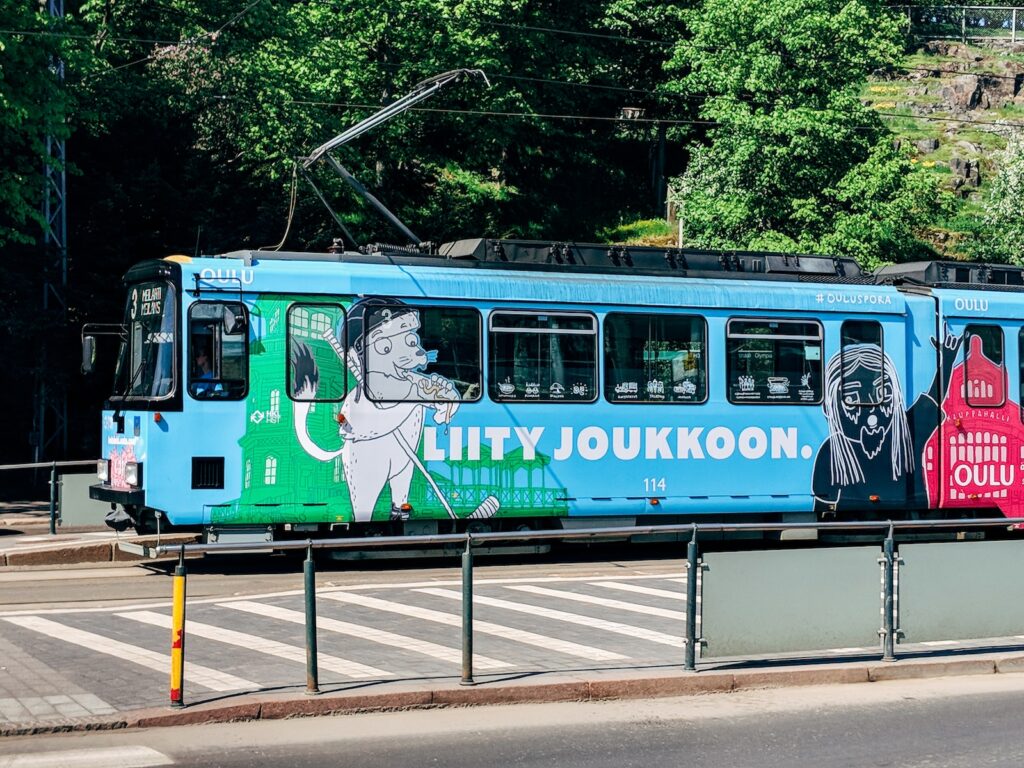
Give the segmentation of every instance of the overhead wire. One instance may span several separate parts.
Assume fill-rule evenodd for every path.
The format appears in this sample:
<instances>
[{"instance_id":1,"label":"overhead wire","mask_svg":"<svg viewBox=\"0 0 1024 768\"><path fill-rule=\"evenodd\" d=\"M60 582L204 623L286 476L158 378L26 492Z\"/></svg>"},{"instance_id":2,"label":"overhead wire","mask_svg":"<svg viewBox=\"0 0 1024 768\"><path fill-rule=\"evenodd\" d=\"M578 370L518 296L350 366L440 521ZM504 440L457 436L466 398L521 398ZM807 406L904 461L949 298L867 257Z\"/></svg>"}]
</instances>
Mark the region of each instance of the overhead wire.
<instances>
[{"instance_id":1,"label":"overhead wire","mask_svg":"<svg viewBox=\"0 0 1024 768\"><path fill-rule=\"evenodd\" d=\"M493 26L507 29L540 32L544 33L678 48L682 46L710 53L725 53L738 50L746 50L746 46L700 46L689 40L679 40L671 41L536 25L514 24L484 19L476 22L483 26ZM181 41L119 35L105 38L122 42L133 42L162 45L194 45L208 38L215 40L219 33L242 17L263 0L254 0L212 32L203 33ZM975 75L1016 81L1021 75L1006 75L993 72L969 72L952 69L894 64L881 67L885 69L912 72L916 71L946 75ZM93 39L94 36L63 31L11 29L0 28L0 34L15 35L54 36L72 39ZM578 87L587 87L640 92L644 90L619 86L579 83ZM785 51L764 51L765 54L788 58L794 55ZM838 57L818 57L819 61L837 61ZM546 82L570 84L571 81L547 80ZM138 63L149 60L150 56L129 63ZM543 77L536 81L546 81Z\"/></svg>"},{"instance_id":2,"label":"overhead wire","mask_svg":"<svg viewBox=\"0 0 1024 768\"><path fill-rule=\"evenodd\" d=\"M535 119L565 119L675 125L722 125L718 121L704 119L628 118L609 116L558 114L429 108L421 108L415 111L441 112ZM579 82L510 74L492 74L495 79L538 83L562 86L641 94L670 99L680 98L700 100L722 94L702 93L675 93L606 84ZM481 24L510 29L655 45L674 46L685 43L698 47L687 41L668 41L570 29L482 20ZM214 30L179 41L118 36L107 39L165 45L193 46L206 40L215 41L221 32L242 18L263 0L253 1L222 23ZM960 118L876 112L881 118L900 119L916 119L1007 128L1021 128L1021 124ZM917 71L961 76L967 74L1003 79L1016 80L1020 75L1003 75L987 72L974 73L931 67L916 67L895 65L888 68L903 71ZM78 39L91 39L90 36L64 32L0 29L0 34L58 35ZM148 61L156 57L155 53L116 66L83 79L94 79L116 71ZM362 104L319 102L323 106L341 106L349 108L380 108ZM399 63L384 63L386 67L401 67ZM874 130L873 126L855 126L859 129ZM295 99L293 103L317 104ZM750 100L751 96L737 95L742 100ZM712 52L723 48L701 48ZM784 56L784 52L772 52Z\"/></svg>"},{"instance_id":3,"label":"overhead wire","mask_svg":"<svg viewBox=\"0 0 1024 768\"><path fill-rule=\"evenodd\" d=\"M415 107L408 111L502 117L518 117L532 119L549 119L612 122L627 124L703 125L714 127L723 127L731 124L709 119L655 118L567 114L459 109L455 108ZM1016 129L1024 128L1024 123L1015 123L984 121L961 118L907 115L896 113L874 111L879 117L898 119L920 119ZM382 105L348 102L334 102L311 100L292 99L287 103L300 105L379 110ZM863 131L877 130L877 126L855 125L850 128ZM821 112L822 110L801 110L807 112Z\"/></svg>"},{"instance_id":4,"label":"overhead wire","mask_svg":"<svg viewBox=\"0 0 1024 768\"><path fill-rule=\"evenodd\" d=\"M221 32L238 21L263 0L253 0L248 5L232 16L213 31L195 35L183 41L169 44L187 47L196 45L206 40L215 43ZM156 52L149 55L82 78L81 82L97 79L116 71L152 60L157 56Z\"/></svg>"}]
</instances>

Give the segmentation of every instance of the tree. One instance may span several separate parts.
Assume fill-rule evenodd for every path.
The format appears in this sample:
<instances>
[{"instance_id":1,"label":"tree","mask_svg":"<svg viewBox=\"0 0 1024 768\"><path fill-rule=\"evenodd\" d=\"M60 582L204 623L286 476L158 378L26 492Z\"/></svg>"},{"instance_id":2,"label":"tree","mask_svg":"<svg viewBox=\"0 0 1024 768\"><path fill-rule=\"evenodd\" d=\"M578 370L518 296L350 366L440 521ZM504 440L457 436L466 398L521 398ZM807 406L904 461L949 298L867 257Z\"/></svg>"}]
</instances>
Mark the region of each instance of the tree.
<instances>
[{"instance_id":1,"label":"tree","mask_svg":"<svg viewBox=\"0 0 1024 768\"><path fill-rule=\"evenodd\" d=\"M337 151L339 158L422 236L437 240L484 234L584 238L644 197L649 137L622 132L613 119L636 98L648 100L667 52L666 46L629 40L631 35L656 36L658 18L670 18L649 0L621 0L596 4L525 3L502 0L410 0L367 3L363 0L305 3L268 0L242 7L219 0L168 0L158 13L147 5L89 2L89 20L103 34L111 72L97 81L96 100L111 101L111 92L122 95L111 111L136 121L138 109L125 110L124 97L136 96L192 139L189 153L175 155L187 163L202 155L211 173L196 177L204 189L216 188L216 220L203 223L204 243L217 242L222 248L272 243L282 232L292 161L429 76L454 68L480 68L492 78L490 88L475 80L449 87L426 104ZM396 237L327 170L317 177L349 225L364 240ZM303 185L290 247L322 247L337 228ZM529 115L586 115L597 121ZM263 200L259 215L245 200Z\"/></svg>"},{"instance_id":2,"label":"tree","mask_svg":"<svg viewBox=\"0 0 1024 768\"><path fill-rule=\"evenodd\" d=\"M67 138L72 100L66 89L61 88L50 66L52 61L73 55L73 49L60 24L30 4L9 2L0 7L0 248L16 243L27 244L35 242L42 233L42 201L44 169L52 160L47 156L45 137Z\"/></svg>"},{"instance_id":3,"label":"tree","mask_svg":"<svg viewBox=\"0 0 1024 768\"><path fill-rule=\"evenodd\" d=\"M681 93L705 98L699 114L710 123L703 141L693 144L689 165L674 185L689 244L707 247L742 248L768 247L788 251L816 250L857 257L868 267L882 261L904 259L919 251L913 229L940 206L937 188L917 172L904 156L892 150L890 136L875 113L860 103L859 95L868 72L893 62L900 56L900 32L895 17L871 0L793 0L756 4L738 0L709 0L686 16L691 38L678 43L669 70L677 76L670 86Z\"/></svg>"},{"instance_id":4,"label":"tree","mask_svg":"<svg viewBox=\"0 0 1024 768\"><path fill-rule=\"evenodd\" d=\"M1024 208L1024 140L1015 135L997 160L1000 169L992 182L984 203L984 226L979 237L978 254L980 258L990 261L1024 265Z\"/></svg>"}]
</instances>

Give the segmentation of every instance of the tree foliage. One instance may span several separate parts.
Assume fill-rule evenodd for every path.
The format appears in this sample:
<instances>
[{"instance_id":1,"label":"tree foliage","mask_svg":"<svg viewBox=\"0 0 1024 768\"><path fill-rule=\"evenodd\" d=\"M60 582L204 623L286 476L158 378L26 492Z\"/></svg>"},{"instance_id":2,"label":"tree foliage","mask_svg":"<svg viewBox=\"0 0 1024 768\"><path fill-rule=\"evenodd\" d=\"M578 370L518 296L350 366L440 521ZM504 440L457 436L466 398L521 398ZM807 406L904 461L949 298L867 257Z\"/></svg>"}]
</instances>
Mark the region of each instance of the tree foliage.
<instances>
[{"instance_id":1,"label":"tree foliage","mask_svg":"<svg viewBox=\"0 0 1024 768\"><path fill-rule=\"evenodd\" d=\"M61 33L62 26L26 3L8 3L0 6L0 29L20 31L20 35L0 35L0 248L15 243L31 243L42 224L41 211L44 167L53 161L47 154L46 137L67 138L70 128L69 116L73 103L73 97L60 86L52 68L53 62L75 58L75 49Z\"/></svg>"},{"instance_id":2,"label":"tree foliage","mask_svg":"<svg viewBox=\"0 0 1024 768\"><path fill-rule=\"evenodd\" d=\"M189 154L208 169L203 185L216 201L234 185L279 211L274 219L248 205L229 205L228 214L239 214L235 226L207 222L202 245L225 247L273 242L284 227L283 209L293 161L426 77L455 68L479 68L489 75L491 87L473 79L448 88L429 102L338 151L338 158L423 236L435 240L476 234L583 237L624 209L642 210L633 200L646 198L647 137L621 134L613 119L634 92L622 85L622 74L639 93L651 92L667 52L666 46L629 43L637 29L657 34L649 22L664 15L651 0L575 5L499 0L390 0L380 3L351 0L312 3L266 0L240 8L234 3L169 1L158 15L137 4L116 5L90 0L82 10L97 29L110 29L109 77L97 78L97 88L135 92L165 113L190 140ZM323 167L315 175L350 227L365 239L395 238ZM303 188L292 247L321 246L337 231L315 197ZM177 41L148 46L133 42L116 43L115 29L139 38ZM148 55L142 66L118 67Z\"/></svg>"},{"instance_id":3,"label":"tree foliage","mask_svg":"<svg viewBox=\"0 0 1024 768\"><path fill-rule=\"evenodd\" d=\"M999 161L999 171L992 183L984 204L984 226L980 235L979 256L984 259L997 262L1007 262L1018 265L1024 265L1024 180L1024 140L1017 136L1010 140Z\"/></svg>"},{"instance_id":4,"label":"tree foliage","mask_svg":"<svg viewBox=\"0 0 1024 768\"><path fill-rule=\"evenodd\" d=\"M709 124L704 138L692 145L689 165L675 184L677 203L682 207L688 241L701 246L816 251L854 256L867 266L912 255L919 250L914 230L942 208L936 188L919 175L905 157L891 149L891 138L876 115L858 99L868 72L897 60L902 47L898 23L872 0L786 0L756 5L740 0L707 0L686 15L689 38L678 43L669 68L674 77L668 87L703 100L699 115Z\"/></svg>"}]
</instances>

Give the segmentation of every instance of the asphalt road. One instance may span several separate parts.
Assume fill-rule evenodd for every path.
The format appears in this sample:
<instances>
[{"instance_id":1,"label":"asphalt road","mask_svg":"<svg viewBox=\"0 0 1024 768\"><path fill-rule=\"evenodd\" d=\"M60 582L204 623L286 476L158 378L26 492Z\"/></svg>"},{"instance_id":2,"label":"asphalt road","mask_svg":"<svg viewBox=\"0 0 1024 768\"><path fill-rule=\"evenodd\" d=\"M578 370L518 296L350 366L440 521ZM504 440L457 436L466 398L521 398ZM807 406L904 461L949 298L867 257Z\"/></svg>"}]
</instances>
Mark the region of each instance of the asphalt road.
<instances>
[{"instance_id":1,"label":"asphalt road","mask_svg":"<svg viewBox=\"0 0 1024 768\"><path fill-rule=\"evenodd\" d=\"M687 698L580 704L528 705L362 715L342 717L23 738L0 740L0 766L18 766L16 754L35 768L72 764L79 768L103 765L187 765L199 768L249 768L253 765L315 767L412 768L435 765L454 768L558 766L562 768L622 768L658 766L776 768L874 766L907 768L1018 767L1024 763L1024 675L986 676L740 692Z\"/></svg>"}]
</instances>

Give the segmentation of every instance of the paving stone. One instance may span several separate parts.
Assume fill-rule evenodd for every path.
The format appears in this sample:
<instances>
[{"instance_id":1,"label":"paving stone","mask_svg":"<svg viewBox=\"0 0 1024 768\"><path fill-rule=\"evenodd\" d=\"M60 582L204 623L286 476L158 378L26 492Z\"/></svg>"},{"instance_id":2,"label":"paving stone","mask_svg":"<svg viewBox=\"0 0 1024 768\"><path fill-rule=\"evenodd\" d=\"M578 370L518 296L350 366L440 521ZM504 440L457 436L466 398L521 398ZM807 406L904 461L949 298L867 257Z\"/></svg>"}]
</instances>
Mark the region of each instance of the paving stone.
<instances>
[{"instance_id":1,"label":"paving stone","mask_svg":"<svg viewBox=\"0 0 1024 768\"><path fill-rule=\"evenodd\" d=\"M0 620L0 696L0 725L85 718L116 720L118 713L147 710L132 722L156 725L224 719L272 718L325 712L520 701L593 699L690 694L739 688L893 679L897 677L993 673L996 661L965 660L976 663L901 662L895 665L870 663L730 671L702 661L698 674L683 673L683 625L678 618L637 613L614 607L510 590L501 585L482 584L477 594L652 631L680 640L676 647L573 622L557 615L514 612L492 605L475 605L476 620L620 654L626 658L596 661L478 631L474 640L474 652L511 664L507 671L475 670L478 687L459 687L460 601L403 587L384 586L356 593L441 613L449 623L430 622L416 616L326 599L332 589L324 587L318 602L319 615L442 645L454 653L451 661L375 642L368 637L344 635L319 628L318 651L391 672L387 681L356 681L321 669L320 683L327 696L305 697L304 626L248 613L216 603L190 603L186 619L287 644L300 651L300 660L286 659L191 634L186 623L185 711L168 713L169 631L116 615L134 610L125 606L105 611L47 613L41 618L167 657L167 668L140 666L130 656L103 654L96 648L73 645L55 631L52 636ZM683 603L662 596L613 591L581 581L539 581L545 588L679 611ZM205 689L189 677L188 664L203 665L255 683L252 691L222 692ZM303 613L302 594L255 599L260 603ZM634 583L675 592L683 587L677 583L652 579ZM1024 665L1024 656L1002 658L1000 672ZM258 703L237 700L250 695L263 695ZM630 579L609 575L593 581ZM281 691L281 696L266 698L269 690ZM151 610L169 615L165 605ZM416 690L395 690L406 684Z\"/></svg>"}]
</instances>

